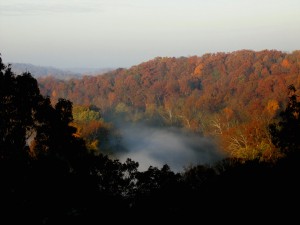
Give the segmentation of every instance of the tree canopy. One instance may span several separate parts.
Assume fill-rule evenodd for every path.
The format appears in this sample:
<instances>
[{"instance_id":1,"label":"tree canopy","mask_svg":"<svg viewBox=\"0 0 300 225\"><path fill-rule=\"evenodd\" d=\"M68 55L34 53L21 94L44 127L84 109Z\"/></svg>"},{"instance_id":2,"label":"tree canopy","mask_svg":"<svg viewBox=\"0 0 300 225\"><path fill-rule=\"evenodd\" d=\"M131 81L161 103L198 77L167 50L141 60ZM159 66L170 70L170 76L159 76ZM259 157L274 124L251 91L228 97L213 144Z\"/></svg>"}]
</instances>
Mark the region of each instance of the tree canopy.
<instances>
[{"instance_id":1,"label":"tree canopy","mask_svg":"<svg viewBox=\"0 0 300 225\"><path fill-rule=\"evenodd\" d=\"M139 219L149 222L165 221L170 222L182 222L209 220L214 222L219 215L226 215L222 221L239 222L244 218L248 220L271 222L281 218L288 222L297 218L297 207L293 207L299 202L299 155L289 154L274 164L256 159L243 160L234 157L225 159L214 165L198 165L188 168L182 173L173 173L167 164L160 168L150 166L147 170L142 172L138 170L139 163L128 159L123 163L116 159L110 159L107 155L95 154L87 149L85 141L76 134L76 128L72 126L73 116L73 105L71 101L60 98L53 107L49 98L41 95L36 81L29 72L18 76L12 73L9 65L5 67L0 56L0 198L0 220L4 223L25 223L50 224L71 223L92 224L103 222L132 222ZM281 114L281 120L270 125L271 138L275 146L285 153L299 151L299 104L294 86L289 86L290 94L288 104ZM230 117L230 110L226 111Z\"/></svg>"},{"instance_id":2,"label":"tree canopy","mask_svg":"<svg viewBox=\"0 0 300 225\"><path fill-rule=\"evenodd\" d=\"M286 102L286 87L291 84L295 84L295 88L299 89L300 66L299 62L300 58L299 50L289 53L273 50L254 51L250 50L240 50L227 53L222 52L188 57L158 57L127 69L118 69L99 76L86 76L81 78L64 81L51 78L42 78L38 80L42 93L49 95L53 102L62 97L69 99L76 105L94 105L101 109L101 114L106 121L115 121L120 118L127 121L136 122L140 121L155 126L170 126L183 128L201 135L213 137L224 151L233 157L238 157L244 160L257 158L263 161L273 161L281 157L281 153L277 151L271 139L268 129L269 123L278 116L280 111L284 110Z\"/></svg>"}]
</instances>

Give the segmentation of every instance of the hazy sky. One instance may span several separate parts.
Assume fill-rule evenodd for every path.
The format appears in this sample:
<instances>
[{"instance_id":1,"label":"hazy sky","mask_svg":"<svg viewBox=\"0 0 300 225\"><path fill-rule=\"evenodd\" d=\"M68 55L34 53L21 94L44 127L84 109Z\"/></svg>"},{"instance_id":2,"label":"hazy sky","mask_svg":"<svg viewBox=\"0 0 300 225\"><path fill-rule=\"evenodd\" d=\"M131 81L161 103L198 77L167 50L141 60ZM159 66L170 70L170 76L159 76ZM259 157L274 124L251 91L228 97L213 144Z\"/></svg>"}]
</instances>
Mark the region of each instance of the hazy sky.
<instances>
[{"instance_id":1,"label":"hazy sky","mask_svg":"<svg viewBox=\"0 0 300 225\"><path fill-rule=\"evenodd\" d=\"M200 55L211 52L230 52L242 49L260 50L267 49L276 49L289 52L300 48L300 0L295 0L0 0L0 51L4 62L11 62L30 63L41 66L70 67L129 67L151 59L157 56L168 56L173 57Z\"/></svg>"}]
</instances>

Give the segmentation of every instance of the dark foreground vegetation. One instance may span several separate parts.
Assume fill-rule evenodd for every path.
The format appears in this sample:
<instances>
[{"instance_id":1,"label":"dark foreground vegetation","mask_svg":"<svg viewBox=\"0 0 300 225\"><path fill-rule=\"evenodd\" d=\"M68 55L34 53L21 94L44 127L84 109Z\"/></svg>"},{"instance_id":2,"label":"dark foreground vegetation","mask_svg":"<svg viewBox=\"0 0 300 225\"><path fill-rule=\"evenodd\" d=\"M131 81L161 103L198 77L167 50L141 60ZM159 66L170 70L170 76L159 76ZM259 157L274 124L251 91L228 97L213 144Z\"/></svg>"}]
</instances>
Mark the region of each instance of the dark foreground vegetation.
<instances>
[{"instance_id":1,"label":"dark foreground vegetation","mask_svg":"<svg viewBox=\"0 0 300 225\"><path fill-rule=\"evenodd\" d=\"M187 225L191 219L199 223L222 221L245 223L273 222L283 218L287 224L290 219L296 219L299 207L300 135L300 107L294 85L289 86L289 100L285 109L281 112L279 122L269 124L269 130L273 143L283 156L272 162L262 161L257 158L253 160L241 160L237 158L227 158L212 165L198 165L187 168L183 173L173 173L167 164L161 168L151 167L142 173L138 169L138 163L129 159L124 163L111 159L105 155L87 149L85 141L76 135L76 128L71 125L73 119L71 102L65 99L59 99L53 107L49 98L41 95L36 80L28 73L14 75L9 66L5 66L0 57L0 207L0 216L1 224L66 224L107 224L119 221L123 223L174 222L185 221Z\"/></svg>"}]
</instances>

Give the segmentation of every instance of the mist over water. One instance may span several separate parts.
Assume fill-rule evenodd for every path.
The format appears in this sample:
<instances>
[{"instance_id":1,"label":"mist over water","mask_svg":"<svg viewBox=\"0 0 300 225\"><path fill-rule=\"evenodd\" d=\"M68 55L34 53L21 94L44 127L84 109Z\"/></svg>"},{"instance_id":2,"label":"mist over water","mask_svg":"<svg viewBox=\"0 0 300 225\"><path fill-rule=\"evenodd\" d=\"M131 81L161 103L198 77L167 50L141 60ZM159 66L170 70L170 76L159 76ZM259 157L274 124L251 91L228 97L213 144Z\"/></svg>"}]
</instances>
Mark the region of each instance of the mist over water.
<instances>
[{"instance_id":1,"label":"mist over water","mask_svg":"<svg viewBox=\"0 0 300 225\"><path fill-rule=\"evenodd\" d=\"M122 163L128 158L130 158L139 163L139 170L142 171L148 170L149 166L154 166L160 168L165 164L169 165L171 170L175 172L180 172L184 170L184 168L193 165L202 164L211 164L223 158L224 156L213 142L213 141L206 137L202 137L198 134L184 132L179 129L173 128L164 128L150 127L140 124L135 126L125 125L119 127L122 137L122 144L126 147L127 152L119 153L118 157Z\"/></svg>"}]
</instances>

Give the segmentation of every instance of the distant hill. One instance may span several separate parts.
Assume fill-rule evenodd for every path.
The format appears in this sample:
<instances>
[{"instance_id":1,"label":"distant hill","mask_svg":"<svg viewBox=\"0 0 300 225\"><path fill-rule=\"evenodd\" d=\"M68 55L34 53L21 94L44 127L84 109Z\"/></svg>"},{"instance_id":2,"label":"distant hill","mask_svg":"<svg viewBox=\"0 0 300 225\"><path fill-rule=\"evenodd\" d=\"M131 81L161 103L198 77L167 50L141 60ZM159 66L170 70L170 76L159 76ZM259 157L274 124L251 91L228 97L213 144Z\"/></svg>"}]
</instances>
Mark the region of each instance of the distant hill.
<instances>
[{"instance_id":1,"label":"distant hill","mask_svg":"<svg viewBox=\"0 0 300 225\"><path fill-rule=\"evenodd\" d=\"M60 79L66 80L72 78L78 78L82 75L79 73L75 73L71 71L59 69L54 67L42 66L37 66L32 64L22 63L11 63L12 71L17 74L20 74L24 72L29 72L31 73L33 77L37 78L42 77L49 77L51 76Z\"/></svg>"},{"instance_id":2,"label":"distant hill","mask_svg":"<svg viewBox=\"0 0 300 225\"><path fill-rule=\"evenodd\" d=\"M17 74L20 74L24 72L29 72L31 73L33 77L37 78L44 77L55 77L55 78L63 80L67 80L73 78L79 78L85 75L92 76L96 75L100 75L106 72L113 70L112 68L73 68L59 69L54 67L46 66L37 66L32 64L22 63L11 63L12 67L12 71Z\"/></svg>"},{"instance_id":3,"label":"distant hill","mask_svg":"<svg viewBox=\"0 0 300 225\"><path fill-rule=\"evenodd\" d=\"M100 75L106 73L115 69L116 68L93 68L83 67L85 68L77 67L69 67L71 68L66 68L65 70L74 72L79 74L83 76L84 75L93 75L91 76Z\"/></svg>"}]
</instances>

